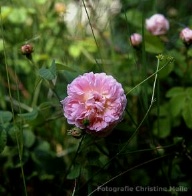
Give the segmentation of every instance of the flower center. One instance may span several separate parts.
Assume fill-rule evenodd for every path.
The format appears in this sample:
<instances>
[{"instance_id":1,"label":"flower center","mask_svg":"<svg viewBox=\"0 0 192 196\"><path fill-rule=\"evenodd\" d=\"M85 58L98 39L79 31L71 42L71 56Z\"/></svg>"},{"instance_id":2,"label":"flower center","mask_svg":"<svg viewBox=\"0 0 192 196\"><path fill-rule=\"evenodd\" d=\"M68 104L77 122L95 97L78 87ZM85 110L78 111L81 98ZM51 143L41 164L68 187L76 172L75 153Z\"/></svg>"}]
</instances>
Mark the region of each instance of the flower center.
<instances>
[{"instance_id":1,"label":"flower center","mask_svg":"<svg viewBox=\"0 0 192 196\"><path fill-rule=\"evenodd\" d=\"M86 95L85 106L86 110L91 111L89 112L94 112L98 114L99 113L103 113L105 109L106 103L106 98L97 92L93 92L89 93L89 95Z\"/></svg>"}]
</instances>

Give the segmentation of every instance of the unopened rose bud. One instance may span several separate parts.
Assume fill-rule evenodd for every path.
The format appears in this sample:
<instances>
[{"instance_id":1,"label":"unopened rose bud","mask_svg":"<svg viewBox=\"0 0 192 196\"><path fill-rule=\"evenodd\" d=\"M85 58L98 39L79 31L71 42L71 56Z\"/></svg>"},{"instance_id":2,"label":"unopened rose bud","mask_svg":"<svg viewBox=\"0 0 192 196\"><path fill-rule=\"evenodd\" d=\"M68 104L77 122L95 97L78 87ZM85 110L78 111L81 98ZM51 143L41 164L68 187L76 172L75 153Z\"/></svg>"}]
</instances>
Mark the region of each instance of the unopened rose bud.
<instances>
[{"instance_id":1,"label":"unopened rose bud","mask_svg":"<svg viewBox=\"0 0 192 196\"><path fill-rule=\"evenodd\" d=\"M146 29L153 35L161 35L166 34L169 29L169 21L161 14L154 14L154 15L147 19L146 20Z\"/></svg>"},{"instance_id":2,"label":"unopened rose bud","mask_svg":"<svg viewBox=\"0 0 192 196\"><path fill-rule=\"evenodd\" d=\"M192 30L189 28L188 27L184 28L182 31L181 29L180 36L180 37L183 42L186 46L188 46L192 44Z\"/></svg>"},{"instance_id":3,"label":"unopened rose bud","mask_svg":"<svg viewBox=\"0 0 192 196\"><path fill-rule=\"evenodd\" d=\"M142 42L142 36L140 34L136 33L132 34L130 37L130 41L133 47L135 47L139 46Z\"/></svg>"},{"instance_id":4,"label":"unopened rose bud","mask_svg":"<svg viewBox=\"0 0 192 196\"><path fill-rule=\"evenodd\" d=\"M73 137L78 139L82 137L83 133L83 130L82 130L77 127L75 127L70 130L68 130L68 135L74 136Z\"/></svg>"},{"instance_id":5,"label":"unopened rose bud","mask_svg":"<svg viewBox=\"0 0 192 196\"><path fill-rule=\"evenodd\" d=\"M33 46L29 44L26 44L21 47L21 51L23 55L31 54L33 51Z\"/></svg>"},{"instance_id":6,"label":"unopened rose bud","mask_svg":"<svg viewBox=\"0 0 192 196\"><path fill-rule=\"evenodd\" d=\"M32 55L30 54L32 54L34 50L32 45L30 44L26 44L22 46L21 49L21 53L27 57L27 58L32 59Z\"/></svg>"}]
</instances>

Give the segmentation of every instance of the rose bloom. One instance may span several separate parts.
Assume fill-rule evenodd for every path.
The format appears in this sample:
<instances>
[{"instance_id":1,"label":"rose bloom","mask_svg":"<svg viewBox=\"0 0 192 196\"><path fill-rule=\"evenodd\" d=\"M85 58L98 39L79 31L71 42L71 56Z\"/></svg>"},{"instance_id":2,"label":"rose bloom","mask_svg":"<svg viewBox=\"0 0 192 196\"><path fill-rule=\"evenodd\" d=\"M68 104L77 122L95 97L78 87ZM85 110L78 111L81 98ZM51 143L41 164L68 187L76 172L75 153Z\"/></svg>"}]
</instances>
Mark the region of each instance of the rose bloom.
<instances>
[{"instance_id":1,"label":"rose bloom","mask_svg":"<svg viewBox=\"0 0 192 196\"><path fill-rule=\"evenodd\" d=\"M89 72L91 73L86 73L74 79L67 87L67 92L68 96L63 100L61 102L63 106L64 114L69 124L74 124L75 126L86 130L86 132L99 136L103 137L108 135L117 124L117 123L121 121L126 106L127 100L123 89L121 84L116 81L112 76L107 75L104 73L97 73Z\"/></svg>"},{"instance_id":2,"label":"rose bloom","mask_svg":"<svg viewBox=\"0 0 192 196\"><path fill-rule=\"evenodd\" d=\"M192 30L189 28L187 27L183 29L180 33L180 37L183 42L188 45L192 44Z\"/></svg>"},{"instance_id":3,"label":"rose bloom","mask_svg":"<svg viewBox=\"0 0 192 196\"><path fill-rule=\"evenodd\" d=\"M132 46L135 46L133 47L138 46L142 43L142 36L140 34L136 33L132 34L130 37L130 39Z\"/></svg>"},{"instance_id":4,"label":"rose bloom","mask_svg":"<svg viewBox=\"0 0 192 196\"><path fill-rule=\"evenodd\" d=\"M146 19L146 28L151 34L156 35L161 35L166 34L166 33L169 29L169 21L161 14L155 14L148 19Z\"/></svg>"}]
</instances>

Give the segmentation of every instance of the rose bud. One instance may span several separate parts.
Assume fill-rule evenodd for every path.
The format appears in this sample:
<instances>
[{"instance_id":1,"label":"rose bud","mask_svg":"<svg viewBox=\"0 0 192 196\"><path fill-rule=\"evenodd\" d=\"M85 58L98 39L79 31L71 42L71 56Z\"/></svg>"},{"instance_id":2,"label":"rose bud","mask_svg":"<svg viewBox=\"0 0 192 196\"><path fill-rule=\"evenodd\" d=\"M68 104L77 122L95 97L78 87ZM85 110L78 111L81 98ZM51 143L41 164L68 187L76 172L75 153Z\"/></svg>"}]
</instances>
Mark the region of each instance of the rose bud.
<instances>
[{"instance_id":1,"label":"rose bud","mask_svg":"<svg viewBox=\"0 0 192 196\"><path fill-rule=\"evenodd\" d=\"M27 57L27 58L31 60L32 59L32 55L30 54L32 54L34 50L32 45L30 44L26 44L22 46L21 49L21 53Z\"/></svg>"},{"instance_id":2,"label":"rose bud","mask_svg":"<svg viewBox=\"0 0 192 196\"><path fill-rule=\"evenodd\" d=\"M180 33L180 37L183 42L186 46L188 46L192 44L192 30L190 28L186 27L187 28L182 29Z\"/></svg>"},{"instance_id":3,"label":"rose bud","mask_svg":"<svg viewBox=\"0 0 192 196\"><path fill-rule=\"evenodd\" d=\"M130 37L130 41L133 47L135 47L139 46L142 42L142 36L140 34L136 33L132 34Z\"/></svg>"},{"instance_id":4,"label":"rose bud","mask_svg":"<svg viewBox=\"0 0 192 196\"><path fill-rule=\"evenodd\" d=\"M162 35L166 34L169 29L169 21L161 14L154 14L154 15L147 19L146 20L146 29L153 35Z\"/></svg>"}]
</instances>

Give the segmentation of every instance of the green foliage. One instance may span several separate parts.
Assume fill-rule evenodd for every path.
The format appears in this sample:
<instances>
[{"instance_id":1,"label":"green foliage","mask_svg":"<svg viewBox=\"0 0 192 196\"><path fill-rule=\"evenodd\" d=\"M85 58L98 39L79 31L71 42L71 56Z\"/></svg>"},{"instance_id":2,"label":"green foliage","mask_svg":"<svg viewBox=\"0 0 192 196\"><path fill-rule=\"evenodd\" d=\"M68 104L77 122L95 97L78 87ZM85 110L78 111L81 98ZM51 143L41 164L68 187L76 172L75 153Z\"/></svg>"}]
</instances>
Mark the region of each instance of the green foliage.
<instances>
[{"instance_id":1,"label":"green foliage","mask_svg":"<svg viewBox=\"0 0 192 196\"><path fill-rule=\"evenodd\" d=\"M174 87L168 91L166 95L170 98L169 104L170 106L170 111L172 115L174 118L179 116L183 118L186 124L189 128L192 128L191 117L192 117L191 114L192 98L191 100L192 94L192 88L190 87L186 88L178 87Z\"/></svg>"},{"instance_id":2,"label":"green foliage","mask_svg":"<svg viewBox=\"0 0 192 196\"><path fill-rule=\"evenodd\" d=\"M3 151L6 145L7 141L7 135L5 130L0 126L0 153Z\"/></svg>"},{"instance_id":3,"label":"green foliage","mask_svg":"<svg viewBox=\"0 0 192 196\"><path fill-rule=\"evenodd\" d=\"M55 79L56 75L56 68L55 61L53 61L50 68L48 69L47 69L43 67L39 69L39 75L44 79L51 80Z\"/></svg>"},{"instance_id":4,"label":"green foliage","mask_svg":"<svg viewBox=\"0 0 192 196\"><path fill-rule=\"evenodd\" d=\"M150 35L146 35L145 38L145 42L146 40L145 44L146 50L147 52L156 54L163 53L164 49L164 45L162 41L162 40L159 39L159 37L155 37Z\"/></svg>"},{"instance_id":5,"label":"green foliage","mask_svg":"<svg viewBox=\"0 0 192 196\"><path fill-rule=\"evenodd\" d=\"M1 0L0 5L0 125L0 196L19 195L86 195L109 194L121 195L117 188L131 187L134 191L137 187L147 188L144 192L153 192L147 189L157 187L166 189L165 195L184 195L191 191L192 153L192 93L191 78L192 68L191 64L192 50L191 46L186 47L179 38L179 31L185 26L192 27L191 6L190 0L180 2L155 0L144 1L134 0L121 0L122 6L118 13L114 13L115 9L112 1L91 1L92 3L103 2L102 6L98 3L95 7L91 4L87 6L88 12L80 12L84 9L83 2L87 4L90 1L62 1L61 4L53 0L18 1L12 0L7 1ZM128 100L126 110L121 122L114 129L109 136L104 138L86 134L85 130L69 125L63 114L63 109L60 101L66 97L68 84L77 76L89 71L98 72L104 72L115 77L122 84ZM145 29L145 19L155 13L162 13L170 20L170 29L166 35L154 36ZM130 43L130 35L136 32L143 36L143 43L138 47L133 47ZM26 44L30 44L34 49L30 56L22 55L21 46ZM108 187L116 188L112 192L102 191ZM88 119L82 119L85 127L90 123ZM187 191L176 190L176 188L186 188ZM89 20L85 19L89 13ZM75 13L77 18L73 20Z\"/></svg>"},{"instance_id":6,"label":"green foliage","mask_svg":"<svg viewBox=\"0 0 192 196\"><path fill-rule=\"evenodd\" d=\"M0 123L2 124L8 122L10 122L11 121L13 116L11 112L9 111L0 111Z\"/></svg>"}]
</instances>

